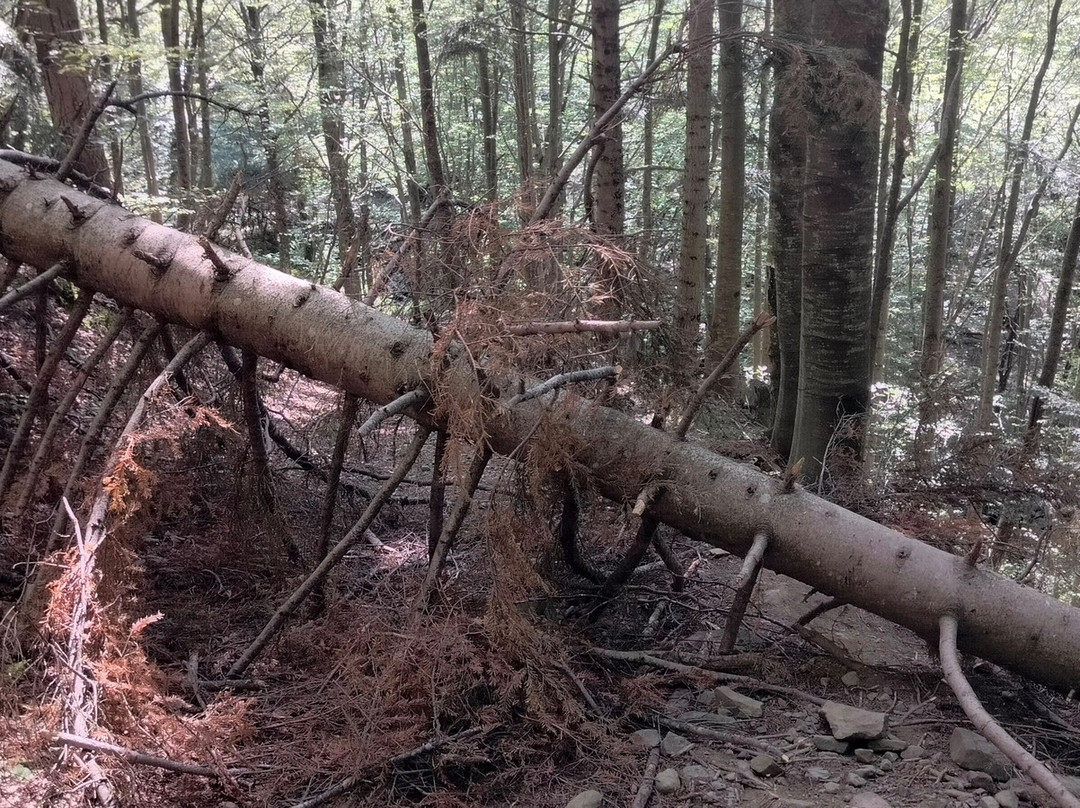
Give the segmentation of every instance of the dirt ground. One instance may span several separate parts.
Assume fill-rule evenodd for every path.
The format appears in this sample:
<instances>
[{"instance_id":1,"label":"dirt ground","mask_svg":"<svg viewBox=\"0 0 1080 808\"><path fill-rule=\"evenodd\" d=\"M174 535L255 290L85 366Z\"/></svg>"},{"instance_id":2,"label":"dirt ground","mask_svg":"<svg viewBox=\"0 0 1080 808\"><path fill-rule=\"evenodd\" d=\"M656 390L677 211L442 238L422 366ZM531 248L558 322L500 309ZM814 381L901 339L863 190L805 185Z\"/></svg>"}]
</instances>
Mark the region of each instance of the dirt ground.
<instances>
[{"instance_id":1,"label":"dirt ground","mask_svg":"<svg viewBox=\"0 0 1080 808\"><path fill-rule=\"evenodd\" d=\"M424 612L415 601L426 567L432 442L371 531L378 542L359 542L332 575L324 609L302 608L238 682L224 682L224 673L308 571L315 549L323 482L274 454L274 510L256 506L235 391L226 372L210 359L192 378L224 420L203 422L171 441L150 430L135 459L151 473L148 518L117 567L103 571L121 581L122 603L111 613L120 627L93 667L101 706L94 737L132 750L208 767L213 777L180 773L97 754L120 805L202 808L302 805L340 783L350 786L327 805L526 806L630 806L655 773L674 768L680 782L670 794L652 793L652 806L977 806L1051 803L1022 778L996 783L961 769L949 757L953 728L969 726L925 641L888 622L847 605L827 612L800 635L791 624L827 596L767 571L759 582L733 658L716 654L741 559L678 536L667 536L688 575L684 591L674 592L668 571L652 556L601 612L593 585L568 571L554 541L558 502L524 470L507 460L493 460L446 570L435 607ZM71 673L57 668L48 633L24 642L6 630L0 672L0 807L86 805L90 792L75 755L52 740ZM1080 773L1080 710L1076 702L980 662L968 674L987 707L1029 748L1065 775ZM327 461L336 426L337 393L288 373L267 387L269 412L322 464ZM411 437L412 424L390 421L364 445L351 447L332 540L345 534ZM839 754L816 746L828 731L818 714L823 698L885 714L898 750ZM612 570L634 527L629 513L584 493L582 550L600 569ZM48 519L62 462L43 487L33 527L3 533L0 607L9 617L21 570ZM9 431L24 392L7 373L0 380L0 419ZM724 708L716 689L725 684L761 702L761 716ZM172 399L157 401L154 425L173 428L185 410ZM684 666L678 670L604 655L602 649L639 652ZM654 769L642 729L656 729L665 740ZM715 736L669 725L690 714ZM91 386L77 421L84 424L102 388ZM450 469L469 463L468 449L450 445ZM760 754L770 754L776 765L761 772ZM301 562L290 561L287 544L300 548Z\"/></svg>"}]
</instances>

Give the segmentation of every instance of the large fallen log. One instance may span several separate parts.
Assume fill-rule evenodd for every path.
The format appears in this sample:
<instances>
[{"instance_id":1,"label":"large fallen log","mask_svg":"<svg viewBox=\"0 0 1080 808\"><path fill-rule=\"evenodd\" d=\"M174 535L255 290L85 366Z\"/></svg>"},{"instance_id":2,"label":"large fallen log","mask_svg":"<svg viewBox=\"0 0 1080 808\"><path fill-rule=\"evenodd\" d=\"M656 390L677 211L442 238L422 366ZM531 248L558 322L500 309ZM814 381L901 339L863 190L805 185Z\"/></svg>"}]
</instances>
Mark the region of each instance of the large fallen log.
<instances>
[{"instance_id":1,"label":"large fallen log","mask_svg":"<svg viewBox=\"0 0 1080 808\"><path fill-rule=\"evenodd\" d=\"M632 501L649 483L666 482L651 512L661 521L689 535L743 555L758 532L770 535L765 565L907 627L932 640L937 637L939 616L950 613L959 620L959 648L1051 685L1080 685L1080 611L804 492L689 442L683 442L617 412L564 392L490 409L484 426L493 450L508 455L536 438L541 418L549 418L548 429L560 429L599 492L617 501ZM431 335L326 288L307 283L221 249L212 256L194 239L0 159L0 248L7 256L43 268L66 260L73 281L175 323L211 332L227 341L381 405L434 378ZM438 365L456 378L438 389L478 400L477 379L470 363L450 354ZM484 396L511 397L497 378L484 380ZM430 422L429 413L415 410L412 414Z\"/></svg>"}]
</instances>

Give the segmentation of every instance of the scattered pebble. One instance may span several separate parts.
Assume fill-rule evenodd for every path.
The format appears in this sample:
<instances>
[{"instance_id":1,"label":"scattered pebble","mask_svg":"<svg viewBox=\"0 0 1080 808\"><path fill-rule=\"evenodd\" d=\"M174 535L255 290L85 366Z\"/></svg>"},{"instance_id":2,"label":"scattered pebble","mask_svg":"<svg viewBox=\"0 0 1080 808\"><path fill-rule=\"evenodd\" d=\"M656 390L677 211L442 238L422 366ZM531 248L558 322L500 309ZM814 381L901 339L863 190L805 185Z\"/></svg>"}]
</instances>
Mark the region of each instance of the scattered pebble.
<instances>
[{"instance_id":1,"label":"scattered pebble","mask_svg":"<svg viewBox=\"0 0 1080 808\"><path fill-rule=\"evenodd\" d=\"M778 762L772 756L765 754L759 754L750 759L750 770L760 777L772 777L782 773L782 768Z\"/></svg>"},{"instance_id":2,"label":"scattered pebble","mask_svg":"<svg viewBox=\"0 0 1080 808\"><path fill-rule=\"evenodd\" d=\"M661 741L659 732L654 729L641 729L631 733L630 740L634 745L648 749L652 748L659 745Z\"/></svg>"},{"instance_id":3,"label":"scattered pebble","mask_svg":"<svg viewBox=\"0 0 1080 808\"><path fill-rule=\"evenodd\" d=\"M877 794L871 791L859 792L853 795L850 804L851 808L891 808L890 804L883 798Z\"/></svg>"},{"instance_id":4,"label":"scattered pebble","mask_svg":"<svg viewBox=\"0 0 1080 808\"><path fill-rule=\"evenodd\" d=\"M876 756L874 751L868 748L857 748L854 752L854 756L860 763L871 763L875 760Z\"/></svg>"},{"instance_id":5,"label":"scattered pebble","mask_svg":"<svg viewBox=\"0 0 1080 808\"><path fill-rule=\"evenodd\" d=\"M841 681L846 687L851 688L858 686L860 679L858 673L854 671L848 671L841 677Z\"/></svg>"},{"instance_id":6,"label":"scattered pebble","mask_svg":"<svg viewBox=\"0 0 1080 808\"><path fill-rule=\"evenodd\" d=\"M1009 788L998 792L994 796L996 801L1001 808L1019 808L1019 798L1017 793Z\"/></svg>"},{"instance_id":7,"label":"scattered pebble","mask_svg":"<svg viewBox=\"0 0 1080 808\"><path fill-rule=\"evenodd\" d=\"M994 778L982 771L974 771L969 773L967 780L971 788L976 789L981 789L989 794L996 790Z\"/></svg>"},{"instance_id":8,"label":"scattered pebble","mask_svg":"<svg viewBox=\"0 0 1080 808\"><path fill-rule=\"evenodd\" d=\"M866 786L868 782L865 778L857 774L850 773L845 776L845 783L855 788L861 788Z\"/></svg>"},{"instance_id":9,"label":"scattered pebble","mask_svg":"<svg viewBox=\"0 0 1080 808\"><path fill-rule=\"evenodd\" d=\"M673 757L681 754L692 748L695 744L683 736L673 732L667 732L661 743L661 751L666 756Z\"/></svg>"},{"instance_id":10,"label":"scattered pebble","mask_svg":"<svg viewBox=\"0 0 1080 808\"><path fill-rule=\"evenodd\" d=\"M716 688L716 696L721 703L733 708L745 717L758 718L763 715L763 703L757 700L739 693L731 688L726 686Z\"/></svg>"},{"instance_id":11,"label":"scattered pebble","mask_svg":"<svg viewBox=\"0 0 1080 808\"><path fill-rule=\"evenodd\" d=\"M822 785L822 790L827 793L832 794L839 793L842 787L839 783L833 782L827 782Z\"/></svg>"},{"instance_id":12,"label":"scattered pebble","mask_svg":"<svg viewBox=\"0 0 1080 808\"><path fill-rule=\"evenodd\" d=\"M815 748L821 751L834 752L840 754L847 754L851 745L845 741L840 741L829 735L819 735L812 736L811 741Z\"/></svg>"},{"instance_id":13,"label":"scattered pebble","mask_svg":"<svg viewBox=\"0 0 1080 808\"><path fill-rule=\"evenodd\" d=\"M919 760L925 756L925 750L919 746L910 746L899 754L902 760Z\"/></svg>"},{"instance_id":14,"label":"scattered pebble","mask_svg":"<svg viewBox=\"0 0 1080 808\"><path fill-rule=\"evenodd\" d=\"M832 773L826 769L818 767L811 767L807 769L805 774L808 780L815 782L825 782L832 779Z\"/></svg>"}]
</instances>

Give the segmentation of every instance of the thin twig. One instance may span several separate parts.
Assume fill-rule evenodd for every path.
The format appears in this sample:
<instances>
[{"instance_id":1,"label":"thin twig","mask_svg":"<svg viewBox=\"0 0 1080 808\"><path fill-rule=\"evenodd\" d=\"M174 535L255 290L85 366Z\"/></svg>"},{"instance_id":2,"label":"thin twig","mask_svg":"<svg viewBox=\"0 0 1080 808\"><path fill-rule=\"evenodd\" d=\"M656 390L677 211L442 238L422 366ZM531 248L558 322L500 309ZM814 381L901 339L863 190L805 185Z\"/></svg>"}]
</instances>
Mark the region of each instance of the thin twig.
<instances>
[{"instance_id":1,"label":"thin twig","mask_svg":"<svg viewBox=\"0 0 1080 808\"><path fill-rule=\"evenodd\" d=\"M67 266L63 261L52 266L35 277L0 298L0 313L15 303L45 286L64 272Z\"/></svg>"},{"instance_id":2,"label":"thin twig","mask_svg":"<svg viewBox=\"0 0 1080 808\"><path fill-rule=\"evenodd\" d=\"M546 322L534 322L504 326L506 333L516 336L547 334L559 334L588 332L613 334L658 329L662 324L660 320L617 320L611 321L589 320L574 320L570 321Z\"/></svg>"},{"instance_id":3,"label":"thin twig","mask_svg":"<svg viewBox=\"0 0 1080 808\"><path fill-rule=\"evenodd\" d=\"M632 804L631 808L646 808L651 796L660 758L660 748L657 746L651 749L647 762L646 768Z\"/></svg>"},{"instance_id":4,"label":"thin twig","mask_svg":"<svg viewBox=\"0 0 1080 808\"><path fill-rule=\"evenodd\" d=\"M429 394L425 388L421 387L402 395L387 404L380 407L359 427L357 438L362 439L371 433L386 419L402 412L412 406L423 403L429 398Z\"/></svg>"},{"instance_id":5,"label":"thin twig","mask_svg":"<svg viewBox=\"0 0 1080 808\"><path fill-rule=\"evenodd\" d=\"M761 531L755 534L751 547L745 556L743 564L733 584L734 595L721 641L720 648L723 653L728 653L734 648L741 625L761 568L764 554L768 546L769 536L767 532Z\"/></svg>"},{"instance_id":6,"label":"thin twig","mask_svg":"<svg viewBox=\"0 0 1080 808\"><path fill-rule=\"evenodd\" d=\"M957 651L957 634L958 624L955 616L947 614L939 618L939 652L944 676L964 711L976 729L992 743L1014 764L1052 797L1063 808L1080 808L1080 799L1073 795L1047 767L1019 744L984 708L962 671Z\"/></svg>"},{"instance_id":7,"label":"thin twig","mask_svg":"<svg viewBox=\"0 0 1080 808\"><path fill-rule=\"evenodd\" d=\"M215 778L220 778L221 772L208 767L143 753L128 748L66 732L58 732L53 736L56 741L65 745L85 750L117 757L131 764L146 765L180 773Z\"/></svg>"}]
</instances>

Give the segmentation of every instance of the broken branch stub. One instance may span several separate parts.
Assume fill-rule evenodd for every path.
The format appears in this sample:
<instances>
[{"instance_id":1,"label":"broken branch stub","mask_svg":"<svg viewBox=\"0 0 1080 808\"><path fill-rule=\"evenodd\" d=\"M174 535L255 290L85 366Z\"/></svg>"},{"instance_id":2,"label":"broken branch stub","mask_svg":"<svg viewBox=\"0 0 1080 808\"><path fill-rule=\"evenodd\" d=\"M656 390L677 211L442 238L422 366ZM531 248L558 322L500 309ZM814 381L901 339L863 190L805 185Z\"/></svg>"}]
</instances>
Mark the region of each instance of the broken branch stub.
<instances>
[{"instance_id":1,"label":"broken branch stub","mask_svg":"<svg viewBox=\"0 0 1080 808\"><path fill-rule=\"evenodd\" d=\"M689 536L742 555L760 529L771 533L768 567L931 638L938 636L937 618L948 611L958 614L960 648L1051 685L1073 686L1080 682L1080 610L984 570L970 567L957 557L832 504L799 488L783 494L782 482L694 443L649 427L633 417L576 397L561 396L557 413L540 398L511 407L493 408L483 427L494 452L510 455L528 451L543 419L555 418L575 443L574 460L598 493L620 503L633 500L649 479L664 478L669 490L650 510L660 521ZM472 400L486 395L461 349L451 344L432 367L433 335L325 288L315 286L249 260L232 258L239 270L225 289L216 289L203 250L193 237L136 217L117 206L105 206L79 229L68 228L68 212L56 206L43 212L43 199L66 193L79 202L90 199L50 178L33 181L20 166L0 159L0 234L9 257L40 267L71 259L74 281L130 305L193 328L214 330L222 339L376 403L387 403L438 374L454 376L450 395ZM135 231L140 244L173 256L169 272L157 276L131 253L124 239ZM489 375L484 383L506 392L510 383ZM429 425L435 416L425 411L415 415Z\"/></svg>"}]
</instances>

